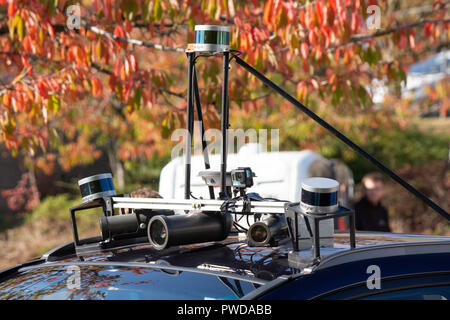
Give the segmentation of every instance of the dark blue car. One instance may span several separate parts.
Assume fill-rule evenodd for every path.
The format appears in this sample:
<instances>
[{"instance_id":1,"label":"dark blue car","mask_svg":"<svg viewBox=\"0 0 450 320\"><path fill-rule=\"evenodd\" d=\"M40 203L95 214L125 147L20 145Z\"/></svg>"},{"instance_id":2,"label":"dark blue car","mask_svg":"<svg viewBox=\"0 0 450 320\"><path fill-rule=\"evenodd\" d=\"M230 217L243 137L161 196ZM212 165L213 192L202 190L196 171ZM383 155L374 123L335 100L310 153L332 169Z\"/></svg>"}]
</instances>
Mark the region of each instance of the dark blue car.
<instances>
[{"instance_id":1,"label":"dark blue car","mask_svg":"<svg viewBox=\"0 0 450 320\"><path fill-rule=\"evenodd\" d=\"M290 243L276 247L251 247L243 240L233 234L224 241L174 247L158 252L146 243L129 248L78 256L72 243L58 247L39 258L2 271L0 275L0 299L92 299L137 300L157 299L162 300L208 300L265 299L275 300L334 299L430 300L450 300L450 237L425 236L401 234L356 232L356 248L351 249L348 240L348 233L335 233L333 246L321 248L321 256L311 264L293 266L288 259ZM312 249L299 252L307 259L312 257Z\"/></svg>"}]
</instances>

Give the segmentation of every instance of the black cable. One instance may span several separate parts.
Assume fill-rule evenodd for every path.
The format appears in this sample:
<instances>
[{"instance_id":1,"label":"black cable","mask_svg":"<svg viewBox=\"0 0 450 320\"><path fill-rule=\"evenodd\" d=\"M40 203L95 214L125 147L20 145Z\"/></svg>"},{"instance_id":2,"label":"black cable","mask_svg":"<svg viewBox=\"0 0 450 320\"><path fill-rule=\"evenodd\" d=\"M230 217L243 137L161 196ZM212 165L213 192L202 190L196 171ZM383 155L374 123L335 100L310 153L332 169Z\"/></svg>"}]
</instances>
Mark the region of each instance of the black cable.
<instances>
[{"instance_id":1,"label":"black cable","mask_svg":"<svg viewBox=\"0 0 450 320\"><path fill-rule=\"evenodd\" d=\"M191 191L190 194L190 195L193 199L197 200L199 199L194 196L193 195Z\"/></svg>"},{"instance_id":2,"label":"black cable","mask_svg":"<svg viewBox=\"0 0 450 320\"><path fill-rule=\"evenodd\" d=\"M270 198L264 198L265 200L269 200L275 202L291 202L287 200L283 200L269 197Z\"/></svg>"},{"instance_id":3,"label":"black cable","mask_svg":"<svg viewBox=\"0 0 450 320\"><path fill-rule=\"evenodd\" d=\"M237 223L238 222L233 221L233 224L238 232L240 232L247 233L248 231L249 230Z\"/></svg>"}]
</instances>

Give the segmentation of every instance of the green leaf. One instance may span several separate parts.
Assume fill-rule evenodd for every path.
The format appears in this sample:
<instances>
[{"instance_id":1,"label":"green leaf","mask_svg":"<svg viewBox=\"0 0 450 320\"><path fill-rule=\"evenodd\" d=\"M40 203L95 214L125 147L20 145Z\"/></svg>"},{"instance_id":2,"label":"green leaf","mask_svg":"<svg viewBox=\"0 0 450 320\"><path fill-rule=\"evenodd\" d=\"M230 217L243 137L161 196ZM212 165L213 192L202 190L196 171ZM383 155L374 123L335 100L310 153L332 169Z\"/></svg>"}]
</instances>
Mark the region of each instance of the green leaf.
<instances>
[{"instance_id":1,"label":"green leaf","mask_svg":"<svg viewBox=\"0 0 450 320\"><path fill-rule=\"evenodd\" d=\"M153 11L153 15L156 21L160 21L160 20L162 16L162 11L163 13L162 6L160 0L156 0L154 6Z\"/></svg>"},{"instance_id":2,"label":"green leaf","mask_svg":"<svg viewBox=\"0 0 450 320\"><path fill-rule=\"evenodd\" d=\"M195 21L191 16L188 20L188 25L191 31L194 31L195 25Z\"/></svg>"},{"instance_id":3,"label":"green leaf","mask_svg":"<svg viewBox=\"0 0 450 320\"><path fill-rule=\"evenodd\" d=\"M165 139L169 138L169 134L168 121L167 119L164 119L162 123L162 127L161 125L162 131L162 137Z\"/></svg>"},{"instance_id":4,"label":"green leaf","mask_svg":"<svg viewBox=\"0 0 450 320\"><path fill-rule=\"evenodd\" d=\"M332 103L333 105L337 105L339 102L343 94L343 92L340 86L337 86L335 91L333 93L332 99Z\"/></svg>"},{"instance_id":5,"label":"green leaf","mask_svg":"<svg viewBox=\"0 0 450 320\"><path fill-rule=\"evenodd\" d=\"M263 68L263 62L261 56L262 55L258 53L256 56L256 58L254 63L254 67L256 70L261 71Z\"/></svg>"},{"instance_id":6,"label":"green leaf","mask_svg":"<svg viewBox=\"0 0 450 320\"><path fill-rule=\"evenodd\" d=\"M401 67L400 67L397 74L400 80L400 82L404 82L404 86L406 86L407 82L407 76L406 74Z\"/></svg>"},{"instance_id":7,"label":"green leaf","mask_svg":"<svg viewBox=\"0 0 450 320\"><path fill-rule=\"evenodd\" d=\"M367 92L363 86L360 86L358 90L358 96L360 100L362 107L366 107L370 102L370 98Z\"/></svg>"},{"instance_id":8,"label":"green leaf","mask_svg":"<svg viewBox=\"0 0 450 320\"><path fill-rule=\"evenodd\" d=\"M127 19L131 21L136 15L138 11L138 5L136 1L134 0L128 0L123 2L122 1L123 7L123 11L124 11L127 18Z\"/></svg>"},{"instance_id":9,"label":"green leaf","mask_svg":"<svg viewBox=\"0 0 450 320\"><path fill-rule=\"evenodd\" d=\"M150 6L150 1L148 0L144 0L141 5L142 7L141 12L142 10L142 20L146 22L149 16Z\"/></svg>"},{"instance_id":10,"label":"green leaf","mask_svg":"<svg viewBox=\"0 0 450 320\"><path fill-rule=\"evenodd\" d=\"M59 111L60 107L60 99L55 95L51 95L48 100L47 102L47 106L46 106L48 110L53 111L51 112L56 113Z\"/></svg>"},{"instance_id":11,"label":"green leaf","mask_svg":"<svg viewBox=\"0 0 450 320\"><path fill-rule=\"evenodd\" d=\"M17 16L19 19L17 27L17 33L19 37L20 40L23 40L25 33L25 25L23 19L21 19L20 16Z\"/></svg>"},{"instance_id":12,"label":"green leaf","mask_svg":"<svg viewBox=\"0 0 450 320\"><path fill-rule=\"evenodd\" d=\"M52 94L51 98L53 101L53 112L56 113L59 111L60 107L60 100L57 96L53 95Z\"/></svg>"},{"instance_id":13,"label":"green leaf","mask_svg":"<svg viewBox=\"0 0 450 320\"><path fill-rule=\"evenodd\" d=\"M58 4L58 0L48 0L47 5L47 11L49 16L53 15L56 11Z\"/></svg>"},{"instance_id":14,"label":"green leaf","mask_svg":"<svg viewBox=\"0 0 450 320\"><path fill-rule=\"evenodd\" d=\"M175 18L175 12L170 2L170 1L167 3L168 7L169 14L172 20L173 19Z\"/></svg>"},{"instance_id":15,"label":"green leaf","mask_svg":"<svg viewBox=\"0 0 450 320\"><path fill-rule=\"evenodd\" d=\"M10 38L13 39L14 39L16 29L17 29L19 24L20 24L22 20L22 24L24 22L20 16L21 15L17 15L13 18L9 32L10 30Z\"/></svg>"},{"instance_id":16,"label":"green leaf","mask_svg":"<svg viewBox=\"0 0 450 320\"><path fill-rule=\"evenodd\" d=\"M117 83L117 84L114 89L115 89L115 93L118 100L121 101L122 101L123 97L122 92L122 87L121 83Z\"/></svg>"},{"instance_id":17,"label":"green leaf","mask_svg":"<svg viewBox=\"0 0 450 320\"><path fill-rule=\"evenodd\" d=\"M134 109L137 110L140 108L141 103L142 91L140 87L138 87L135 89L134 102Z\"/></svg>"}]
</instances>

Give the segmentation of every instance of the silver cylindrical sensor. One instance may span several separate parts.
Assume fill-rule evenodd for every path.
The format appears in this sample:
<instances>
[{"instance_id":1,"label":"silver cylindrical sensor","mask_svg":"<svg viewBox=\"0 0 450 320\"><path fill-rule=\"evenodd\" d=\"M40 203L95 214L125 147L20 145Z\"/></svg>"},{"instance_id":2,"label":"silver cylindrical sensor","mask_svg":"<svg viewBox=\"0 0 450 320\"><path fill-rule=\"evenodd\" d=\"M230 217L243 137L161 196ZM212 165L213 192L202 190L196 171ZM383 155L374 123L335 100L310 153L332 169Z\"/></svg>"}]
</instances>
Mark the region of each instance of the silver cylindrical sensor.
<instances>
[{"instance_id":1,"label":"silver cylindrical sensor","mask_svg":"<svg viewBox=\"0 0 450 320\"><path fill-rule=\"evenodd\" d=\"M206 52L210 53L221 52L228 52L230 48L230 26L205 25L195 25L195 37L194 52Z\"/></svg>"},{"instance_id":2,"label":"silver cylindrical sensor","mask_svg":"<svg viewBox=\"0 0 450 320\"><path fill-rule=\"evenodd\" d=\"M86 202L94 200L99 198L112 196L117 195L113 184L112 177L111 173L103 173L84 178L78 181L79 186L82 198L82 202Z\"/></svg>"},{"instance_id":3,"label":"silver cylindrical sensor","mask_svg":"<svg viewBox=\"0 0 450 320\"><path fill-rule=\"evenodd\" d=\"M320 177L313 177L302 180L300 207L305 213L325 214L334 212L338 210L338 196L339 184L336 180Z\"/></svg>"}]
</instances>

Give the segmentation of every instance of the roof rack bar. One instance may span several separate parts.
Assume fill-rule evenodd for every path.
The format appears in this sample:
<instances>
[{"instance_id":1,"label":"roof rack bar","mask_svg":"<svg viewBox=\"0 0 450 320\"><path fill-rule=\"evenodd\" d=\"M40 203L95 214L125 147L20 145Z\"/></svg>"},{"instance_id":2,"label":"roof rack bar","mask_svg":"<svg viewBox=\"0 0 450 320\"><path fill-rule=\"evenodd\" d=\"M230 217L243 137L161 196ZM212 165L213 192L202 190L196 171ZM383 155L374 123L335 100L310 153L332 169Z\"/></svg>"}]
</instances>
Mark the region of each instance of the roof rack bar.
<instances>
[{"instance_id":1,"label":"roof rack bar","mask_svg":"<svg viewBox=\"0 0 450 320\"><path fill-rule=\"evenodd\" d=\"M113 208L145 209L160 209L183 210L198 210L206 212L211 211L220 212L223 205L227 200L191 199L168 199L146 198L112 197ZM255 213L283 214L285 213L284 206L286 202L262 201L252 201L250 204L250 210L252 214ZM241 212L247 208L248 203L242 200L234 201L233 206L235 210L235 213L241 213L246 214L246 212Z\"/></svg>"},{"instance_id":2,"label":"roof rack bar","mask_svg":"<svg viewBox=\"0 0 450 320\"><path fill-rule=\"evenodd\" d=\"M386 166L355 143L320 117L273 82L248 64L236 54L232 53L232 58L241 66L261 81L266 85L274 90L300 110L303 112L342 141L371 162L410 192L420 199L440 215L450 221L450 214L430 199L407 182Z\"/></svg>"}]
</instances>

